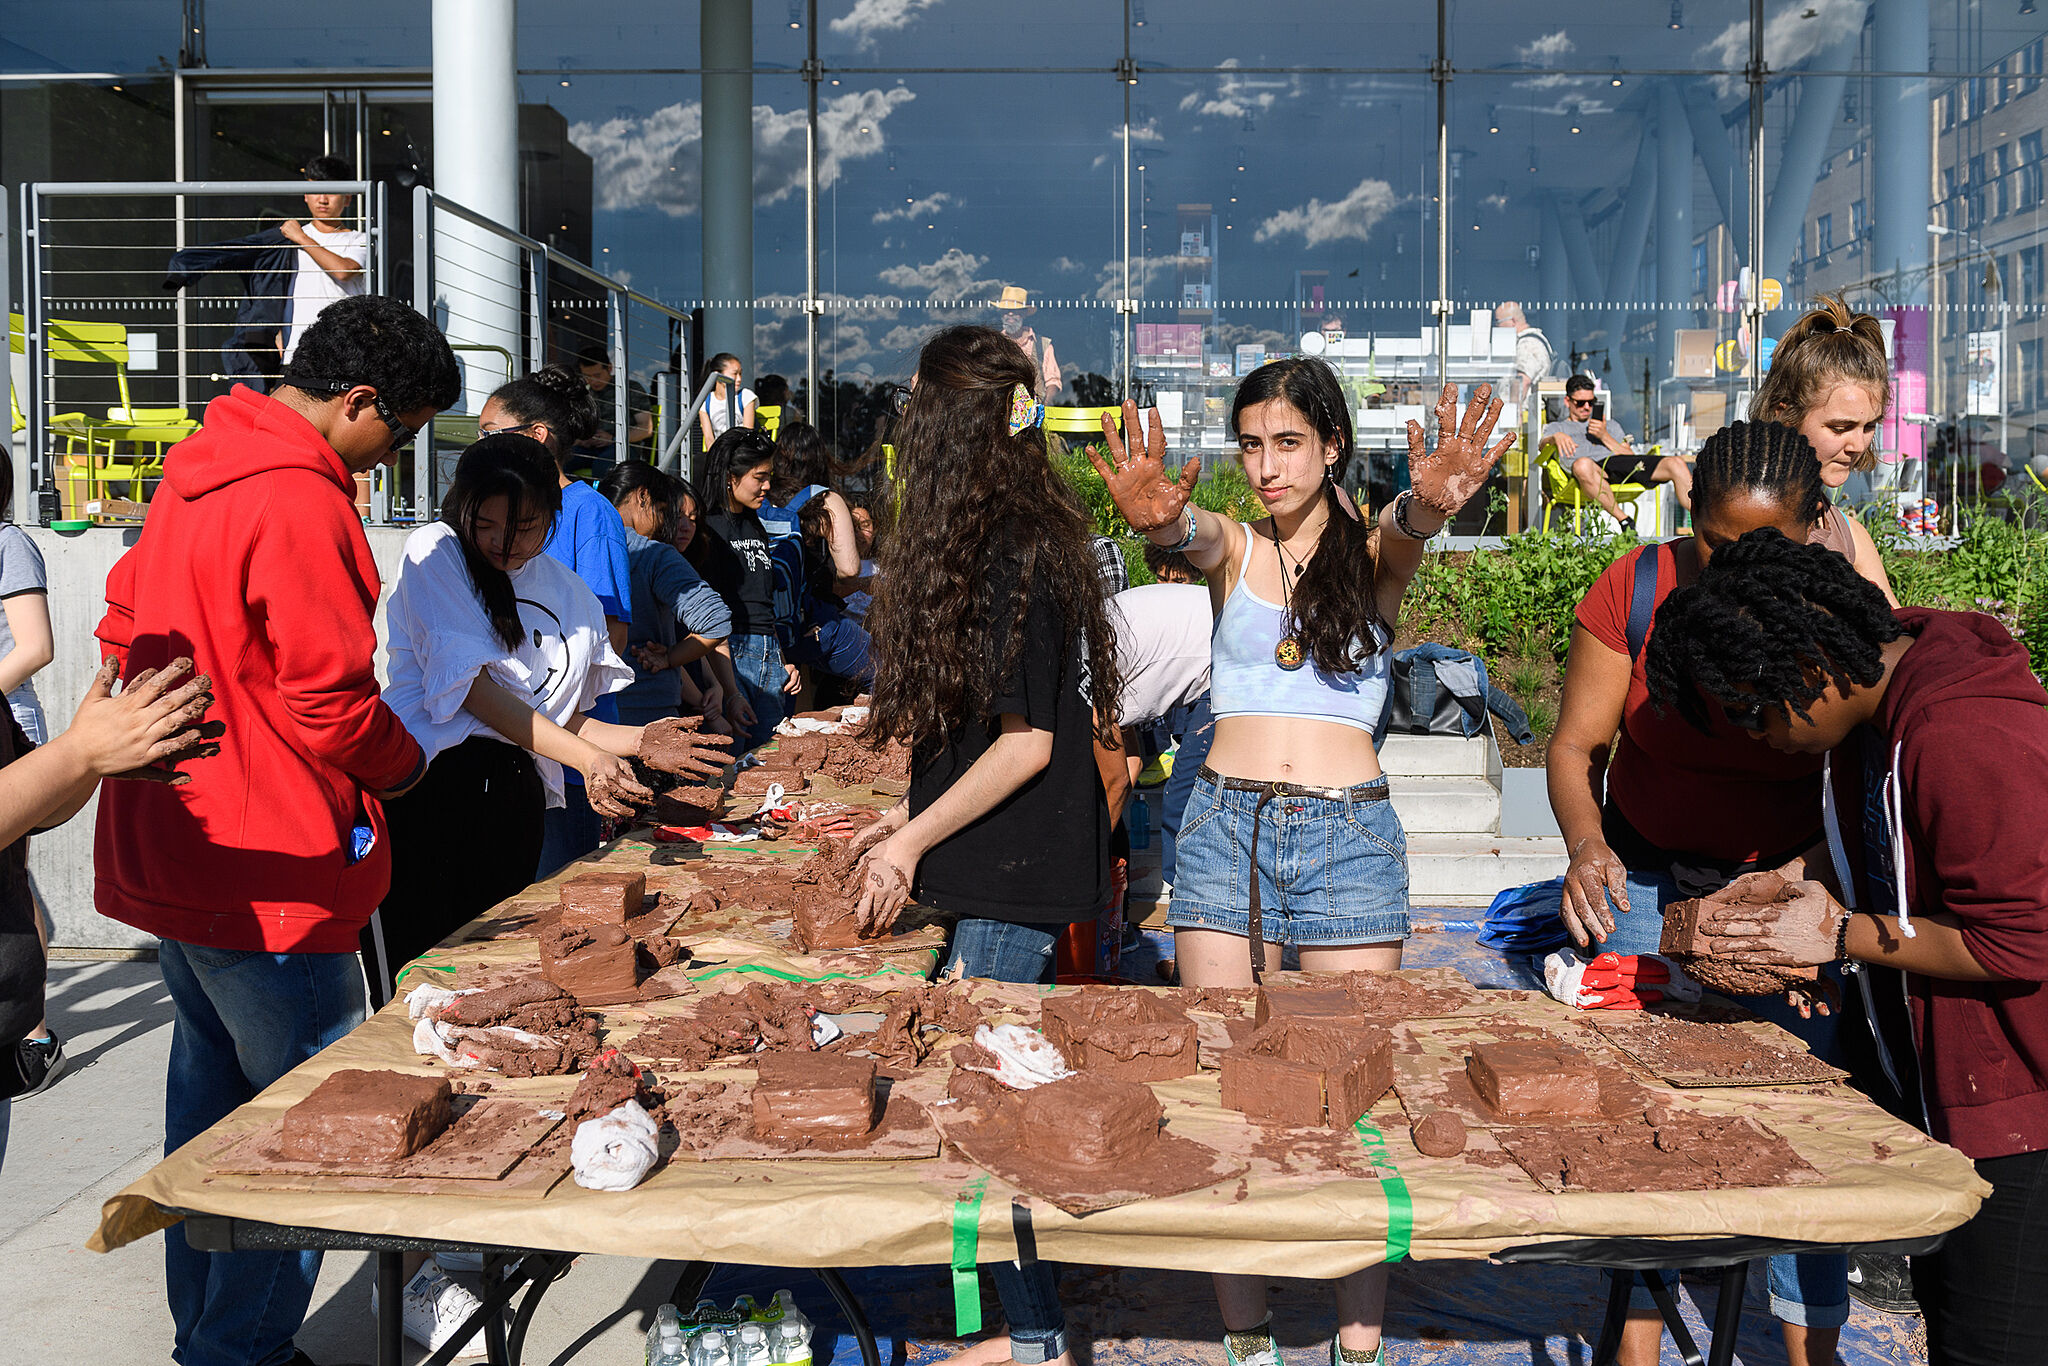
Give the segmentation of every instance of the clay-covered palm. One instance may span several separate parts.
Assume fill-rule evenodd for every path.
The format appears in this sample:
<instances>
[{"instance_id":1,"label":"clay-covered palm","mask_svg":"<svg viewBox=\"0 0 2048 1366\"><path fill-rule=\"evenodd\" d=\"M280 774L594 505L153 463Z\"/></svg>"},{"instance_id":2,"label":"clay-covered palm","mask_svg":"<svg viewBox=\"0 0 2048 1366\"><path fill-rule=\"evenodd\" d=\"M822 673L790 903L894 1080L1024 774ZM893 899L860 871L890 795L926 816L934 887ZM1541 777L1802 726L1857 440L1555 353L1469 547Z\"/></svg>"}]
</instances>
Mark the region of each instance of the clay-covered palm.
<instances>
[{"instance_id":1,"label":"clay-covered palm","mask_svg":"<svg viewBox=\"0 0 2048 1366\"><path fill-rule=\"evenodd\" d=\"M1502 411L1502 402L1493 398L1490 384L1476 386L1461 418L1457 406L1457 386L1446 383L1435 411L1438 438L1433 449L1426 449L1423 427L1411 419L1407 424L1411 489L1420 502L1448 518L1455 515L1485 484L1494 466L1514 440L1512 431L1488 449L1487 443Z\"/></svg>"},{"instance_id":2,"label":"clay-covered palm","mask_svg":"<svg viewBox=\"0 0 2048 1366\"><path fill-rule=\"evenodd\" d=\"M1699 912L1699 930L1714 956L1752 963L1778 966L1816 966L1834 961L1842 919L1848 914L1818 881L1787 881L1774 873L1748 874L1702 902Z\"/></svg>"},{"instance_id":3,"label":"clay-covered palm","mask_svg":"<svg viewBox=\"0 0 2048 1366\"><path fill-rule=\"evenodd\" d=\"M1111 459L1107 465L1091 446L1088 456L1105 481L1114 502L1132 528L1142 534L1179 522L1200 476L1200 459L1187 459L1177 480L1169 477L1166 467L1166 438L1158 410L1151 410L1143 448L1135 453L1129 451L1110 414L1103 414L1102 424ZM1126 402L1123 408L1124 433L1134 432L1140 427L1136 403Z\"/></svg>"}]
</instances>

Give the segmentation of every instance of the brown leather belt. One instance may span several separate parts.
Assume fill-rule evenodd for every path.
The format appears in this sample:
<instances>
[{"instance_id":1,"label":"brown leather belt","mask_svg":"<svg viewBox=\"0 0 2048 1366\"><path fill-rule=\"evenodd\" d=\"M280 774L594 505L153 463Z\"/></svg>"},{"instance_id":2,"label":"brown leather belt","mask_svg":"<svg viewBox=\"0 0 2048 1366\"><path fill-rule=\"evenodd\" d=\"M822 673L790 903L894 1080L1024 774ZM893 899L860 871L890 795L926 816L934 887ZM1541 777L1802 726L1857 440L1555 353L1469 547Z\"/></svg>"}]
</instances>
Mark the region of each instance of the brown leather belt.
<instances>
[{"instance_id":1,"label":"brown leather belt","mask_svg":"<svg viewBox=\"0 0 2048 1366\"><path fill-rule=\"evenodd\" d=\"M1219 774L1205 764L1199 771L1200 778L1228 791L1261 793L1253 811L1253 828L1250 852L1251 873L1248 914L1252 974L1256 983L1265 971L1265 944L1262 931L1262 901L1259 884L1258 848L1260 818L1267 803L1277 797L1306 797L1350 803L1367 803L1390 800L1390 786L1383 778L1349 787L1324 787L1233 777Z\"/></svg>"}]
</instances>

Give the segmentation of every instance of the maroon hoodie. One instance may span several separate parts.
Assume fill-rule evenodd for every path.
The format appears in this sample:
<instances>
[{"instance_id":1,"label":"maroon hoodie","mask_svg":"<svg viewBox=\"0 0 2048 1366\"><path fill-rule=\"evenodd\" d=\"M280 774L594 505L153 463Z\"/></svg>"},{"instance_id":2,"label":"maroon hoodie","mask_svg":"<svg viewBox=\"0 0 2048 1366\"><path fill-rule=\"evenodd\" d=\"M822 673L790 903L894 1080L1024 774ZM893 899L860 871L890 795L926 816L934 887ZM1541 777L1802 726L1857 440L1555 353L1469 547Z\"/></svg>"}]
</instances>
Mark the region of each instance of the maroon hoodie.
<instances>
[{"instance_id":1,"label":"maroon hoodie","mask_svg":"<svg viewBox=\"0 0 2048 1366\"><path fill-rule=\"evenodd\" d=\"M1887 769L1896 782L1907 904L1914 915L1944 912L1958 920L1970 953L1998 981L1966 983L1905 974L1931 1132L1977 1160L2048 1149L2048 845L2048 694L2030 671L2027 653L1994 617L1907 607L1896 614L1915 642L1898 661L1872 723L1878 746L1865 752L1869 736L1855 736L1832 756L1847 851L1858 876L1859 904L1871 909L1868 847L1854 816L1888 804L1881 781ZM1878 791L1867 791L1864 753L1874 751Z\"/></svg>"}]
</instances>

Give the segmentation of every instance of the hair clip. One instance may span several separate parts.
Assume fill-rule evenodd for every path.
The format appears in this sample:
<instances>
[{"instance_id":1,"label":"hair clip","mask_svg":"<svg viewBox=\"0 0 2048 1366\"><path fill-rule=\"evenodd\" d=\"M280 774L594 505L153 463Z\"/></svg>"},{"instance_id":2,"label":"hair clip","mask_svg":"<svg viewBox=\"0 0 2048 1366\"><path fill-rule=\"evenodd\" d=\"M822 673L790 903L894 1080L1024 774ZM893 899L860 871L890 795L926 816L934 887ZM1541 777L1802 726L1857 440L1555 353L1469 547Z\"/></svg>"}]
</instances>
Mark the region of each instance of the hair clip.
<instances>
[{"instance_id":1,"label":"hair clip","mask_svg":"<svg viewBox=\"0 0 2048 1366\"><path fill-rule=\"evenodd\" d=\"M1008 424L1008 433L1013 436L1027 428L1041 426L1045 413L1044 404L1034 398L1029 389L1020 383L1013 386L1011 409Z\"/></svg>"}]
</instances>

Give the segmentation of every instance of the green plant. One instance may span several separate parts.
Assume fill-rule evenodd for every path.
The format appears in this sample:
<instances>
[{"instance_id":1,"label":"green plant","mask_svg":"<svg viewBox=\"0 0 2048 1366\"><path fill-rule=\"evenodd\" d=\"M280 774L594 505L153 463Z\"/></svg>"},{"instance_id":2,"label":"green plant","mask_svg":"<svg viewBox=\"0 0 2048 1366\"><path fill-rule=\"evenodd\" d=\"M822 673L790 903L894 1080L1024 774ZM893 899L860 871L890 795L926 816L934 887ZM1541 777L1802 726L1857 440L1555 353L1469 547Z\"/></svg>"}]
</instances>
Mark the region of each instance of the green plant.
<instances>
[{"instance_id":1,"label":"green plant","mask_svg":"<svg viewBox=\"0 0 2048 1366\"><path fill-rule=\"evenodd\" d=\"M1557 670L1555 662L1548 658L1533 658L1521 656L1510 659L1504 663L1500 677L1507 691L1516 698L1527 703L1537 698L1544 687L1556 680Z\"/></svg>"},{"instance_id":2,"label":"green plant","mask_svg":"<svg viewBox=\"0 0 2048 1366\"><path fill-rule=\"evenodd\" d=\"M1535 702L1526 708L1530 726L1538 744L1546 743L1555 729L1557 716L1554 708L1548 702Z\"/></svg>"}]
</instances>

